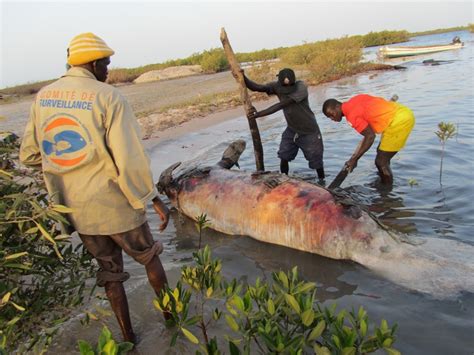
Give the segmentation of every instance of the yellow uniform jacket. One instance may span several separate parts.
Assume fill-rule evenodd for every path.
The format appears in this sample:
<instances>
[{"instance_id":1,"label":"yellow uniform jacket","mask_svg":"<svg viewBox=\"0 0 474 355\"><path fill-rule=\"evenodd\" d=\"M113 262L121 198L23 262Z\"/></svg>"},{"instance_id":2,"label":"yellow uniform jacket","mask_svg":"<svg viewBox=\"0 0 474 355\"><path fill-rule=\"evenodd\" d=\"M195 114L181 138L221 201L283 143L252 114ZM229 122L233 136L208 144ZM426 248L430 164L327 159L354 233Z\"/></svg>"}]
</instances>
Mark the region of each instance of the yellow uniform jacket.
<instances>
[{"instance_id":1,"label":"yellow uniform jacket","mask_svg":"<svg viewBox=\"0 0 474 355\"><path fill-rule=\"evenodd\" d=\"M141 143L140 130L130 106L117 89L96 79L92 73L80 67L73 67L59 80L41 89L33 103L20 150L20 160L26 165L42 165L46 186L54 202L69 206L74 211L67 216L79 234L106 235L124 232L139 226L146 221L145 214L146 203L157 195L150 169L149 159Z\"/></svg>"}]
</instances>

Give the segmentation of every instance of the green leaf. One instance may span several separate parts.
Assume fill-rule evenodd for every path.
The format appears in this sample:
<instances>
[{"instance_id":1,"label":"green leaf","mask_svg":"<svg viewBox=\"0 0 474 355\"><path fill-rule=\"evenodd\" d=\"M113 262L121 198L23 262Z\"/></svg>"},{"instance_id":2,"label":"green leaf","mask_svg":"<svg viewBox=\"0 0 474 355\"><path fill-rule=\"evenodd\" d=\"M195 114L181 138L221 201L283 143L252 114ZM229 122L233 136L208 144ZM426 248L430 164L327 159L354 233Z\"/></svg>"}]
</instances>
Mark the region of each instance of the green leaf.
<instances>
[{"instance_id":1,"label":"green leaf","mask_svg":"<svg viewBox=\"0 0 474 355\"><path fill-rule=\"evenodd\" d=\"M347 347L342 350L342 355L355 355L356 353L356 349L353 347Z\"/></svg>"},{"instance_id":2,"label":"green leaf","mask_svg":"<svg viewBox=\"0 0 474 355\"><path fill-rule=\"evenodd\" d=\"M199 344L199 341L195 335L185 328L181 328L181 330L188 340L194 344Z\"/></svg>"},{"instance_id":3,"label":"green leaf","mask_svg":"<svg viewBox=\"0 0 474 355\"><path fill-rule=\"evenodd\" d=\"M153 304L155 307L156 308L160 311L164 311L163 310L160 305L158 299L153 299Z\"/></svg>"},{"instance_id":4,"label":"green leaf","mask_svg":"<svg viewBox=\"0 0 474 355\"><path fill-rule=\"evenodd\" d=\"M78 342L80 354L83 355L87 355L91 353L93 354L93 350L90 344L87 342L83 340L79 340Z\"/></svg>"},{"instance_id":5,"label":"green leaf","mask_svg":"<svg viewBox=\"0 0 474 355\"><path fill-rule=\"evenodd\" d=\"M8 292L2 297L1 304L5 304L8 303L9 300L11 296L11 292Z\"/></svg>"},{"instance_id":6,"label":"green leaf","mask_svg":"<svg viewBox=\"0 0 474 355\"><path fill-rule=\"evenodd\" d=\"M400 354L402 353L397 350L393 348L384 348L384 349L387 353L389 355L402 355Z\"/></svg>"},{"instance_id":7,"label":"green leaf","mask_svg":"<svg viewBox=\"0 0 474 355\"><path fill-rule=\"evenodd\" d=\"M226 321L231 329L236 332L239 330L239 326L233 317L227 314L225 316Z\"/></svg>"},{"instance_id":8,"label":"green leaf","mask_svg":"<svg viewBox=\"0 0 474 355\"><path fill-rule=\"evenodd\" d=\"M237 295L234 295L233 299L232 297L232 303L242 312L244 312L245 309L243 300L242 299L242 298Z\"/></svg>"},{"instance_id":9,"label":"green leaf","mask_svg":"<svg viewBox=\"0 0 474 355\"><path fill-rule=\"evenodd\" d=\"M37 226L44 238L50 242L54 245L56 245L56 243L55 241L48 231L45 230L43 226L39 223L35 221L36 226Z\"/></svg>"},{"instance_id":10,"label":"green leaf","mask_svg":"<svg viewBox=\"0 0 474 355\"><path fill-rule=\"evenodd\" d=\"M341 343L340 339L337 335L333 334L332 337L331 337L335 345L338 349L341 349Z\"/></svg>"},{"instance_id":11,"label":"green leaf","mask_svg":"<svg viewBox=\"0 0 474 355\"><path fill-rule=\"evenodd\" d=\"M103 346L102 350L106 355L116 355L118 350L117 347L116 343L113 339L109 339L111 340L108 340L104 347Z\"/></svg>"},{"instance_id":12,"label":"green leaf","mask_svg":"<svg viewBox=\"0 0 474 355\"><path fill-rule=\"evenodd\" d=\"M15 317L5 324L8 326L11 326L18 322L21 318L22 317L18 316L16 317Z\"/></svg>"},{"instance_id":13,"label":"green leaf","mask_svg":"<svg viewBox=\"0 0 474 355\"><path fill-rule=\"evenodd\" d=\"M26 252L22 252L9 255L5 257L5 260L12 260L20 257L26 255L28 255L28 252L24 251Z\"/></svg>"},{"instance_id":14,"label":"green leaf","mask_svg":"<svg viewBox=\"0 0 474 355\"><path fill-rule=\"evenodd\" d=\"M289 281L287 275L282 271L281 270L278 274L278 277L279 279L283 284L286 289L288 289L289 285Z\"/></svg>"},{"instance_id":15,"label":"green leaf","mask_svg":"<svg viewBox=\"0 0 474 355\"><path fill-rule=\"evenodd\" d=\"M269 314L272 315L275 313L275 307L274 303L272 299L268 299L267 304L267 309Z\"/></svg>"},{"instance_id":16,"label":"green leaf","mask_svg":"<svg viewBox=\"0 0 474 355\"><path fill-rule=\"evenodd\" d=\"M314 319L315 315L313 309L308 309L301 314L301 318L304 325L307 327L311 325Z\"/></svg>"},{"instance_id":17,"label":"green leaf","mask_svg":"<svg viewBox=\"0 0 474 355\"><path fill-rule=\"evenodd\" d=\"M240 355L241 353L240 349L237 346L234 342L230 341L229 342L229 346L230 354L233 355Z\"/></svg>"},{"instance_id":18,"label":"green leaf","mask_svg":"<svg viewBox=\"0 0 474 355\"><path fill-rule=\"evenodd\" d=\"M72 213L73 211L73 209L71 208L69 208L63 205L57 204L58 205L53 205L52 208L54 211L65 214L68 213Z\"/></svg>"},{"instance_id":19,"label":"green leaf","mask_svg":"<svg viewBox=\"0 0 474 355\"><path fill-rule=\"evenodd\" d=\"M100 350L104 348L104 347L107 343L112 337L112 335L109 329L105 326L102 329L101 334L100 334L97 347L99 351Z\"/></svg>"},{"instance_id":20,"label":"green leaf","mask_svg":"<svg viewBox=\"0 0 474 355\"><path fill-rule=\"evenodd\" d=\"M321 336L326 326L326 322L323 320L321 320L317 325L311 332L308 337L308 341L312 341Z\"/></svg>"},{"instance_id":21,"label":"green leaf","mask_svg":"<svg viewBox=\"0 0 474 355\"><path fill-rule=\"evenodd\" d=\"M311 291L316 288L316 284L312 282L308 282L306 283L305 283L300 286L299 286L295 289L295 293L305 293Z\"/></svg>"},{"instance_id":22,"label":"green leaf","mask_svg":"<svg viewBox=\"0 0 474 355\"><path fill-rule=\"evenodd\" d=\"M299 305L297 301L294 296L289 294L285 294L285 298L288 304L293 308L296 313L300 314L301 312L300 306Z\"/></svg>"},{"instance_id":23,"label":"green leaf","mask_svg":"<svg viewBox=\"0 0 474 355\"><path fill-rule=\"evenodd\" d=\"M360 323L360 334L364 337L366 336L368 327L367 328L367 324L363 318Z\"/></svg>"},{"instance_id":24,"label":"green leaf","mask_svg":"<svg viewBox=\"0 0 474 355\"><path fill-rule=\"evenodd\" d=\"M12 301L9 302L18 310L21 311L25 311L25 308L21 306L18 305Z\"/></svg>"},{"instance_id":25,"label":"green leaf","mask_svg":"<svg viewBox=\"0 0 474 355\"><path fill-rule=\"evenodd\" d=\"M134 348L134 344L130 342L123 342L119 344L118 345L118 354L126 354L131 350Z\"/></svg>"},{"instance_id":26,"label":"green leaf","mask_svg":"<svg viewBox=\"0 0 474 355\"><path fill-rule=\"evenodd\" d=\"M313 348L316 354L317 355L331 355L331 354L330 350L326 347L322 347L317 344L315 344Z\"/></svg>"}]
</instances>

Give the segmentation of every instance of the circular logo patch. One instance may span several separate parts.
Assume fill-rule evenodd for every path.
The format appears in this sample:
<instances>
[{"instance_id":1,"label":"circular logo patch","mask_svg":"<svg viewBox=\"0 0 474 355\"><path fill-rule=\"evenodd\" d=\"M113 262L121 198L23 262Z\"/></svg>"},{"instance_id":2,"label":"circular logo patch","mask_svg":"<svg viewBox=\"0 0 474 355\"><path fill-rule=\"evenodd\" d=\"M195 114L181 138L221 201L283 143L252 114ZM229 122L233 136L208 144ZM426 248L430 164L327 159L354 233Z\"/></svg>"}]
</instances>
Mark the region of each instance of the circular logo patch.
<instances>
[{"instance_id":1,"label":"circular logo patch","mask_svg":"<svg viewBox=\"0 0 474 355\"><path fill-rule=\"evenodd\" d=\"M41 147L43 155L51 167L61 171L70 170L79 166L90 160L92 156L92 147L89 133L76 117L64 114L60 114L49 119L43 124L42 131L42 136Z\"/></svg>"}]
</instances>

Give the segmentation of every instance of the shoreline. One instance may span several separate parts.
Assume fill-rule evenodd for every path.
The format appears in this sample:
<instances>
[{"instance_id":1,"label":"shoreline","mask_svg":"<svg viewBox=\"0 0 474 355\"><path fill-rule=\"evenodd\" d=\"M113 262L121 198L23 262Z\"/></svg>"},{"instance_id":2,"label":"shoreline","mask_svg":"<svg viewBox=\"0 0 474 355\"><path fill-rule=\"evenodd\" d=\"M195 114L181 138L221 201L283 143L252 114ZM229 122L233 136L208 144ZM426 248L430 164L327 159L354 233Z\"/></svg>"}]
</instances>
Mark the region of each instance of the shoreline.
<instances>
[{"instance_id":1,"label":"shoreline","mask_svg":"<svg viewBox=\"0 0 474 355\"><path fill-rule=\"evenodd\" d=\"M242 103L236 101L231 99L231 104L227 102L223 104L227 108L212 110L206 113L201 113L197 115L193 115L193 107L196 105L189 105L185 108L181 109L175 109L179 113L190 116L183 118L182 121L175 125L161 127L160 121L153 131L147 134L144 125L140 124L144 136L142 142L146 149L153 150L155 146L161 143L183 135L202 130L229 120L235 119L242 116L246 116ZM390 68L374 69L365 70L352 74L336 78L328 81L315 84L305 81L308 87L309 92L317 90L320 86L338 82L339 80L343 80L373 72L383 72L391 70L400 70L395 66L390 66ZM270 106L279 101L275 96L268 96L262 93L253 93L249 91L251 95L252 104L257 110L261 110ZM141 117L136 117L139 122ZM218 102L217 107L220 107ZM150 116L154 115L153 112Z\"/></svg>"}]
</instances>

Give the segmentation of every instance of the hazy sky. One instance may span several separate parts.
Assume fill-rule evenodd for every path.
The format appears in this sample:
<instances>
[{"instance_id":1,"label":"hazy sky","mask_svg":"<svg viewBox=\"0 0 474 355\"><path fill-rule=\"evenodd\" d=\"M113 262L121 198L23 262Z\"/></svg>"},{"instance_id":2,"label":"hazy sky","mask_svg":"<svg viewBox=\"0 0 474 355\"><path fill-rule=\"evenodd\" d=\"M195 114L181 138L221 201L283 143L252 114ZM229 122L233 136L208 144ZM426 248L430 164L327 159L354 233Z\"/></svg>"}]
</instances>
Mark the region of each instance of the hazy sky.
<instances>
[{"instance_id":1,"label":"hazy sky","mask_svg":"<svg viewBox=\"0 0 474 355\"><path fill-rule=\"evenodd\" d=\"M234 50L240 52L300 44L304 41L311 41L383 30L400 30L417 31L463 25L473 22L473 1L456 2L452 1L400 1L396 2L380 1L321 1L303 2L277 1L239 2L221 1L217 2L109 1L61 1L55 2L33 1L28 2L0 0L1 26L0 49L0 88L35 81L59 77L65 72L66 49L71 38L82 32L93 32L104 39L116 53L112 58L112 67L133 67L188 56L195 52L220 46L219 35L221 27L225 27Z\"/></svg>"}]
</instances>

